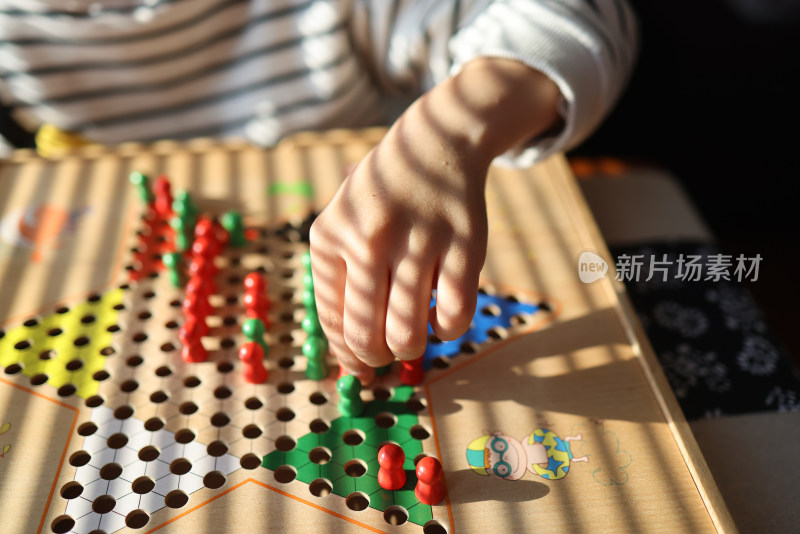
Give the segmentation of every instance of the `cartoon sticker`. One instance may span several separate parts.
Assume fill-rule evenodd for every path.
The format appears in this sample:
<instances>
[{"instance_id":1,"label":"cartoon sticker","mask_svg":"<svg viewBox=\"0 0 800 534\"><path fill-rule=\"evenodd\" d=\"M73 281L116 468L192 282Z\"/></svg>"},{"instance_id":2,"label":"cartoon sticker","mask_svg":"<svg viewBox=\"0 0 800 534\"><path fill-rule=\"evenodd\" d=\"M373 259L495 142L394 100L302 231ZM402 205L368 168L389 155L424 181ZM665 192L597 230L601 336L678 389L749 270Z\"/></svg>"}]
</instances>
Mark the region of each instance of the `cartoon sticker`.
<instances>
[{"instance_id":1,"label":"cartoon sticker","mask_svg":"<svg viewBox=\"0 0 800 534\"><path fill-rule=\"evenodd\" d=\"M519 440L499 432L485 434L472 441L467 448L467 461L473 471L481 475L489 475L506 480L519 480L528 471L549 480L557 480L566 476L570 467L570 462L588 462L588 456L575 458L570 448L570 441L582 440L582 435L561 438L547 428L539 428Z\"/></svg>"}]
</instances>

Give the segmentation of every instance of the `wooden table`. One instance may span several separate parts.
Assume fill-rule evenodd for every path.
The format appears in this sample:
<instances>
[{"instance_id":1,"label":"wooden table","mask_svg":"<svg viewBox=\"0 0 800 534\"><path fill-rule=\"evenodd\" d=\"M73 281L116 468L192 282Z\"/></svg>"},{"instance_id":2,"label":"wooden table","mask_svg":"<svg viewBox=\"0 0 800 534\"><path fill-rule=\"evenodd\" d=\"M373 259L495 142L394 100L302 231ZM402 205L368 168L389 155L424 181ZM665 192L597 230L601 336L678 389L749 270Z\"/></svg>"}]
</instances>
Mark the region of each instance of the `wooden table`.
<instances>
[{"instance_id":1,"label":"wooden table","mask_svg":"<svg viewBox=\"0 0 800 534\"><path fill-rule=\"evenodd\" d=\"M305 378L302 288L304 236L309 218L331 199L346 169L380 139L383 129L295 135L269 151L238 142L196 141L86 148L49 161L22 150L0 165L0 415L0 514L5 532L438 532L736 532L732 521L610 263L607 275L589 284L579 280L579 259L584 252L611 259L562 155L527 170L492 169L487 191L490 237L474 329L457 345L430 342L425 383L416 387L401 384L394 369L361 392L368 408L363 416L350 418L339 415L333 361L329 377L319 382ZM180 357L183 288L172 286L158 257L172 239L166 218L149 219L128 177L132 171L167 175L174 191L186 189L202 213L213 217L235 209L244 215L252 240L242 248L226 247L219 256L205 363L185 364ZM244 381L236 352L243 341L242 278L256 269L267 275L271 300L267 383L256 385ZM431 507L414 499L414 463L424 456L434 456L443 463L447 496ZM406 450L407 487L396 492L383 491L376 483L378 447L391 440ZM513 472L506 480L488 473L505 471Z\"/></svg>"}]
</instances>

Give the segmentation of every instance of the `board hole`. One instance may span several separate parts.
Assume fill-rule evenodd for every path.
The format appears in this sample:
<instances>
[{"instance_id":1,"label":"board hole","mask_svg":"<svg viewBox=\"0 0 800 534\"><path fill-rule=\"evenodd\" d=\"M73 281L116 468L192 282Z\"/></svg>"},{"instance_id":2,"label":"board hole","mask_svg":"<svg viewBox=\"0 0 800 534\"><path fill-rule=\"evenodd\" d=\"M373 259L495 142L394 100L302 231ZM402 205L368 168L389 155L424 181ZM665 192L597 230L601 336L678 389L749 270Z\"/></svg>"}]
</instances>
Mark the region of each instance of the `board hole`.
<instances>
[{"instance_id":1,"label":"board hole","mask_svg":"<svg viewBox=\"0 0 800 534\"><path fill-rule=\"evenodd\" d=\"M287 369L291 368L294 364L294 360L291 356L287 356L281 358L278 363L279 367L283 369Z\"/></svg>"},{"instance_id":2,"label":"board hole","mask_svg":"<svg viewBox=\"0 0 800 534\"><path fill-rule=\"evenodd\" d=\"M502 340L508 338L508 332L504 328L498 327L494 327L487 330L487 335L490 339L497 340Z\"/></svg>"},{"instance_id":3,"label":"board hole","mask_svg":"<svg viewBox=\"0 0 800 534\"><path fill-rule=\"evenodd\" d=\"M346 504L348 508L354 511L362 511L369 507L369 497L365 493L361 492L354 492L346 497Z\"/></svg>"},{"instance_id":4,"label":"board hole","mask_svg":"<svg viewBox=\"0 0 800 534\"><path fill-rule=\"evenodd\" d=\"M133 415L134 411L132 407L127 405L123 405L115 409L113 414L116 419L123 420L127 419Z\"/></svg>"},{"instance_id":5,"label":"board hole","mask_svg":"<svg viewBox=\"0 0 800 534\"><path fill-rule=\"evenodd\" d=\"M116 501L114 497L110 495L106 494L97 497L92 504L92 509L95 513L99 514L103 514L111 512L116 505Z\"/></svg>"},{"instance_id":6,"label":"board hole","mask_svg":"<svg viewBox=\"0 0 800 534\"><path fill-rule=\"evenodd\" d=\"M117 463L108 463L101 468L99 472L102 479L110 481L115 479L119 477L122 473L123 469L121 465Z\"/></svg>"},{"instance_id":7,"label":"board hole","mask_svg":"<svg viewBox=\"0 0 800 534\"><path fill-rule=\"evenodd\" d=\"M478 352L480 348L478 344L473 341L467 341L460 344L460 352L467 354L474 354Z\"/></svg>"},{"instance_id":8,"label":"board hole","mask_svg":"<svg viewBox=\"0 0 800 534\"><path fill-rule=\"evenodd\" d=\"M215 397L220 400L229 398L232 394L232 391L226 386L221 386L216 388L214 392Z\"/></svg>"},{"instance_id":9,"label":"board hole","mask_svg":"<svg viewBox=\"0 0 800 534\"><path fill-rule=\"evenodd\" d=\"M93 314L87 314L80 318L81 323L85 325L88 324L95 322L96 318Z\"/></svg>"},{"instance_id":10,"label":"board hole","mask_svg":"<svg viewBox=\"0 0 800 534\"><path fill-rule=\"evenodd\" d=\"M171 375L173 371L170 367L166 366L160 366L155 370L155 374L160 377L165 377Z\"/></svg>"},{"instance_id":11,"label":"board hole","mask_svg":"<svg viewBox=\"0 0 800 534\"><path fill-rule=\"evenodd\" d=\"M58 336L63 333L62 329L58 327L53 327L47 331L47 335L51 337L55 337Z\"/></svg>"},{"instance_id":12,"label":"board hole","mask_svg":"<svg viewBox=\"0 0 800 534\"><path fill-rule=\"evenodd\" d=\"M177 475L183 475L187 473L191 470L192 466L191 462L185 458L180 458L173 460L170 464L170 472Z\"/></svg>"},{"instance_id":13,"label":"board hole","mask_svg":"<svg viewBox=\"0 0 800 534\"><path fill-rule=\"evenodd\" d=\"M174 437L175 437L176 442L183 444L189 443L194 440L195 436L194 432L189 429L181 429L176 432Z\"/></svg>"},{"instance_id":14,"label":"board hole","mask_svg":"<svg viewBox=\"0 0 800 534\"><path fill-rule=\"evenodd\" d=\"M4 372L9 375L12 375L17 374L23 370L21 369L23 369L21 365L17 363L13 363L5 368Z\"/></svg>"},{"instance_id":15,"label":"board hole","mask_svg":"<svg viewBox=\"0 0 800 534\"><path fill-rule=\"evenodd\" d=\"M128 436L123 433L115 433L110 436L107 440L107 444L109 448L115 449L119 449L123 447L127 444L128 440Z\"/></svg>"},{"instance_id":16,"label":"board hole","mask_svg":"<svg viewBox=\"0 0 800 534\"><path fill-rule=\"evenodd\" d=\"M290 421L294 419L295 415L294 411L287 407L282 407L276 412L276 416L279 421L286 422Z\"/></svg>"},{"instance_id":17,"label":"board hole","mask_svg":"<svg viewBox=\"0 0 800 534\"><path fill-rule=\"evenodd\" d=\"M241 457L240 463L241 467L248 470L252 470L257 468L261 466L262 460L258 456L253 453L248 453Z\"/></svg>"},{"instance_id":18,"label":"board hole","mask_svg":"<svg viewBox=\"0 0 800 534\"><path fill-rule=\"evenodd\" d=\"M168 401L169 397L166 392L160 390L155 392L150 395L150 401L156 404L158 404Z\"/></svg>"},{"instance_id":19,"label":"board hole","mask_svg":"<svg viewBox=\"0 0 800 534\"><path fill-rule=\"evenodd\" d=\"M74 346L78 347L82 347L87 345L90 343L90 339L86 336L80 336L73 341Z\"/></svg>"},{"instance_id":20,"label":"board hole","mask_svg":"<svg viewBox=\"0 0 800 534\"><path fill-rule=\"evenodd\" d=\"M421 425L418 424L411 427L410 432L411 436L415 439L419 440L423 440L429 438L430 434L427 429L426 429Z\"/></svg>"},{"instance_id":21,"label":"board hole","mask_svg":"<svg viewBox=\"0 0 800 534\"><path fill-rule=\"evenodd\" d=\"M160 346L160 350L163 352L168 353L176 350L176 349L175 345L170 342L166 342Z\"/></svg>"},{"instance_id":22,"label":"board hole","mask_svg":"<svg viewBox=\"0 0 800 534\"><path fill-rule=\"evenodd\" d=\"M160 418L155 416L148 419L144 424L145 429L151 432L155 432L161 429L165 426L165 422Z\"/></svg>"},{"instance_id":23,"label":"board hole","mask_svg":"<svg viewBox=\"0 0 800 534\"><path fill-rule=\"evenodd\" d=\"M201 380L198 377L194 376L189 376L184 379L183 383L185 387L189 388L193 388L197 387L201 384Z\"/></svg>"},{"instance_id":24,"label":"board hole","mask_svg":"<svg viewBox=\"0 0 800 534\"><path fill-rule=\"evenodd\" d=\"M87 464L91 458L90 454L84 450L80 450L75 452L70 456L69 460L69 464L75 467L80 467Z\"/></svg>"},{"instance_id":25,"label":"board hole","mask_svg":"<svg viewBox=\"0 0 800 534\"><path fill-rule=\"evenodd\" d=\"M326 403L328 399L323 393L319 392L315 392L310 395L309 399L312 404L318 405L322 405Z\"/></svg>"},{"instance_id":26,"label":"board hole","mask_svg":"<svg viewBox=\"0 0 800 534\"><path fill-rule=\"evenodd\" d=\"M389 412L381 412L375 416L375 422L378 427L385 429L393 427L397 424L397 417L393 414Z\"/></svg>"},{"instance_id":27,"label":"board hole","mask_svg":"<svg viewBox=\"0 0 800 534\"><path fill-rule=\"evenodd\" d=\"M110 374L106 371L105 370L101 370L96 372L92 375L92 378L96 381L101 382L106 380L110 378Z\"/></svg>"},{"instance_id":28,"label":"board hole","mask_svg":"<svg viewBox=\"0 0 800 534\"><path fill-rule=\"evenodd\" d=\"M188 502L189 498L187 494L183 491L179 489L176 489L169 492L165 497L165 501L166 506L174 509L183 507Z\"/></svg>"},{"instance_id":29,"label":"board hole","mask_svg":"<svg viewBox=\"0 0 800 534\"><path fill-rule=\"evenodd\" d=\"M225 426L230 423L230 417L226 414L222 412L217 412L211 416L211 424L216 427L220 428Z\"/></svg>"},{"instance_id":30,"label":"board hole","mask_svg":"<svg viewBox=\"0 0 800 534\"><path fill-rule=\"evenodd\" d=\"M147 340L148 338L147 334L143 332L138 332L132 336L132 340L136 343L141 343Z\"/></svg>"},{"instance_id":31,"label":"board hole","mask_svg":"<svg viewBox=\"0 0 800 534\"><path fill-rule=\"evenodd\" d=\"M137 316L140 320L146 320L151 318L153 314L149 311L145 310L140 312L139 312Z\"/></svg>"},{"instance_id":32,"label":"board hole","mask_svg":"<svg viewBox=\"0 0 800 534\"><path fill-rule=\"evenodd\" d=\"M450 364L450 359L444 356L439 356L430 361L433 368L441 369L445 369L449 368Z\"/></svg>"},{"instance_id":33,"label":"board hole","mask_svg":"<svg viewBox=\"0 0 800 534\"><path fill-rule=\"evenodd\" d=\"M425 405L423 401L419 399L415 398L410 398L406 403L407 409L413 412L420 412L425 409Z\"/></svg>"},{"instance_id":34,"label":"board hole","mask_svg":"<svg viewBox=\"0 0 800 534\"><path fill-rule=\"evenodd\" d=\"M136 509L127 514L125 521L126 526L133 529L138 529L142 528L148 524L150 518L146 511L140 509Z\"/></svg>"},{"instance_id":35,"label":"board hole","mask_svg":"<svg viewBox=\"0 0 800 534\"><path fill-rule=\"evenodd\" d=\"M283 435L276 438L275 443L276 449L282 452L287 452L292 450L295 448L296 444L295 440L289 436Z\"/></svg>"},{"instance_id":36,"label":"board hole","mask_svg":"<svg viewBox=\"0 0 800 534\"><path fill-rule=\"evenodd\" d=\"M403 525L408 519L408 513L406 509L400 506L394 505L388 507L384 512L384 518L388 524L393 525Z\"/></svg>"},{"instance_id":37,"label":"board hole","mask_svg":"<svg viewBox=\"0 0 800 534\"><path fill-rule=\"evenodd\" d=\"M39 355L39 359L45 361L49 360L55 357L56 353L53 349L47 349L49 350L42 351Z\"/></svg>"},{"instance_id":38,"label":"board hole","mask_svg":"<svg viewBox=\"0 0 800 534\"><path fill-rule=\"evenodd\" d=\"M133 356L129 356L126 360L126 364L130 367L137 367L143 363L144 359L139 355L131 355Z\"/></svg>"},{"instance_id":39,"label":"board hole","mask_svg":"<svg viewBox=\"0 0 800 534\"><path fill-rule=\"evenodd\" d=\"M72 384L66 384L58 388L57 394L62 397L66 397L70 396L76 392L77 388Z\"/></svg>"},{"instance_id":40,"label":"board hole","mask_svg":"<svg viewBox=\"0 0 800 534\"><path fill-rule=\"evenodd\" d=\"M57 517L52 521L51 525L51 529L53 533L58 534L65 534L71 530L72 530L75 524L75 520L68 515L64 514Z\"/></svg>"},{"instance_id":41,"label":"board hole","mask_svg":"<svg viewBox=\"0 0 800 534\"><path fill-rule=\"evenodd\" d=\"M132 379L130 379L125 381L120 384L120 390L126 393L130 393L138 389L139 385L137 381Z\"/></svg>"},{"instance_id":42,"label":"board hole","mask_svg":"<svg viewBox=\"0 0 800 534\"><path fill-rule=\"evenodd\" d=\"M312 432L318 434L324 433L328 431L330 427L328 423L322 419L318 418L312 421L309 426Z\"/></svg>"},{"instance_id":43,"label":"board hole","mask_svg":"<svg viewBox=\"0 0 800 534\"><path fill-rule=\"evenodd\" d=\"M282 394L287 394L292 393L295 389L295 385L294 387L293 383L287 382L281 382L277 387L278 392Z\"/></svg>"},{"instance_id":44,"label":"board hole","mask_svg":"<svg viewBox=\"0 0 800 534\"><path fill-rule=\"evenodd\" d=\"M376 387L373 391L374 399L380 401L385 401L391 398L392 393L389 389L380 387Z\"/></svg>"},{"instance_id":45,"label":"board hole","mask_svg":"<svg viewBox=\"0 0 800 534\"><path fill-rule=\"evenodd\" d=\"M331 460L332 456L331 450L324 446L320 446L312 449L309 453L309 459L314 463L320 465L327 464Z\"/></svg>"},{"instance_id":46,"label":"board hole","mask_svg":"<svg viewBox=\"0 0 800 534\"><path fill-rule=\"evenodd\" d=\"M31 385L36 386L46 383L49 378L47 374L41 373L40 373L33 375L30 379L30 381Z\"/></svg>"},{"instance_id":47,"label":"board hole","mask_svg":"<svg viewBox=\"0 0 800 534\"><path fill-rule=\"evenodd\" d=\"M78 359L73 359L66 364L65 367L68 371L75 371L83 367L84 364L82 360Z\"/></svg>"},{"instance_id":48,"label":"board hole","mask_svg":"<svg viewBox=\"0 0 800 534\"><path fill-rule=\"evenodd\" d=\"M31 347L31 342L28 340L23 340L18 342L14 345L15 349L20 350L25 350Z\"/></svg>"},{"instance_id":49,"label":"board hole","mask_svg":"<svg viewBox=\"0 0 800 534\"><path fill-rule=\"evenodd\" d=\"M155 460L159 457L160 453L159 449L152 445L148 445L139 450L138 457L141 461L150 462Z\"/></svg>"},{"instance_id":50,"label":"board hole","mask_svg":"<svg viewBox=\"0 0 800 534\"><path fill-rule=\"evenodd\" d=\"M447 534L447 530L436 520L430 520L423 525L423 534Z\"/></svg>"},{"instance_id":51,"label":"board hole","mask_svg":"<svg viewBox=\"0 0 800 534\"><path fill-rule=\"evenodd\" d=\"M208 454L213 457L220 457L228 452L228 447L225 442L219 440L215 440L208 445L207 450Z\"/></svg>"},{"instance_id":52,"label":"board hole","mask_svg":"<svg viewBox=\"0 0 800 534\"><path fill-rule=\"evenodd\" d=\"M217 365L217 369L219 373L225 374L230 372L234 370L234 366L231 362L223 361L224 362L219 362Z\"/></svg>"},{"instance_id":53,"label":"board hole","mask_svg":"<svg viewBox=\"0 0 800 534\"><path fill-rule=\"evenodd\" d=\"M132 482L131 487L133 491L138 494L143 495L148 493L154 489L155 485L155 481L151 477L147 476L141 476Z\"/></svg>"},{"instance_id":54,"label":"board hole","mask_svg":"<svg viewBox=\"0 0 800 534\"><path fill-rule=\"evenodd\" d=\"M320 478L312 481L309 485L309 489L310 493L316 497L324 497L330 494L333 488L332 484L329 480Z\"/></svg>"},{"instance_id":55,"label":"board hole","mask_svg":"<svg viewBox=\"0 0 800 534\"><path fill-rule=\"evenodd\" d=\"M91 422L86 422L81 424L78 428L77 433L80 435L85 437L94 434L98 430L98 426L93 422L89 421Z\"/></svg>"},{"instance_id":56,"label":"board hole","mask_svg":"<svg viewBox=\"0 0 800 534\"><path fill-rule=\"evenodd\" d=\"M282 465L277 468L274 472L274 477L277 482L282 483L288 483L294 480L297 474L296 470L293 466L287 465Z\"/></svg>"},{"instance_id":57,"label":"board hole","mask_svg":"<svg viewBox=\"0 0 800 534\"><path fill-rule=\"evenodd\" d=\"M74 499L81 495L84 489L81 483L73 480L68 482L61 487L60 493L61 497L68 500Z\"/></svg>"},{"instance_id":58,"label":"board hole","mask_svg":"<svg viewBox=\"0 0 800 534\"><path fill-rule=\"evenodd\" d=\"M165 323L165 327L168 329L172 330L176 329L180 326L178 322L177 321L173 319Z\"/></svg>"},{"instance_id":59,"label":"board hole","mask_svg":"<svg viewBox=\"0 0 800 534\"><path fill-rule=\"evenodd\" d=\"M362 460L357 458L349 461L345 463L344 470L347 475L355 478L363 476L367 470L367 464Z\"/></svg>"},{"instance_id":60,"label":"board hole","mask_svg":"<svg viewBox=\"0 0 800 534\"><path fill-rule=\"evenodd\" d=\"M249 439L254 439L260 437L262 434L262 430L258 425L254 424L250 424L245 426L242 430L243 436Z\"/></svg>"},{"instance_id":61,"label":"board hole","mask_svg":"<svg viewBox=\"0 0 800 534\"><path fill-rule=\"evenodd\" d=\"M93 395L87 399L85 403L87 407L92 408L98 407L104 403L104 399L101 396L97 395Z\"/></svg>"},{"instance_id":62,"label":"board hole","mask_svg":"<svg viewBox=\"0 0 800 534\"><path fill-rule=\"evenodd\" d=\"M236 342L233 338L227 337L223 338L220 342L220 347L224 349L228 349L232 348L236 346Z\"/></svg>"},{"instance_id":63,"label":"board hole","mask_svg":"<svg viewBox=\"0 0 800 534\"><path fill-rule=\"evenodd\" d=\"M343 435L343 439L344 443L350 446L356 446L361 444L365 439L365 433L358 429L353 429L346 431Z\"/></svg>"},{"instance_id":64,"label":"board hole","mask_svg":"<svg viewBox=\"0 0 800 534\"><path fill-rule=\"evenodd\" d=\"M24 326L29 327L33 327L39 325L40 321L36 318L35 317L27 320L23 323Z\"/></svg>"},{"instance_id":65,"label":"board hole","mask_svg":"<svg viewBox=\"0 0 800 534\"><path fill-rule=\"evenodd\" d=\"M245 407L250 410L255 410L259 409L263 407L262 401L255 397L251 397L245 400Z\"/></svg>"},{"instance_id":66,"label":"board hole","mask_svg":"<svg viewBox=\"0 0 800 534\"><path fill-rule=\"evenodd\" d=\"M197 412L199 408L193 401L187 401L180 404L179 408L179 412L184 415L189 415L193 414Z\"/></svg>"}]
</instances>

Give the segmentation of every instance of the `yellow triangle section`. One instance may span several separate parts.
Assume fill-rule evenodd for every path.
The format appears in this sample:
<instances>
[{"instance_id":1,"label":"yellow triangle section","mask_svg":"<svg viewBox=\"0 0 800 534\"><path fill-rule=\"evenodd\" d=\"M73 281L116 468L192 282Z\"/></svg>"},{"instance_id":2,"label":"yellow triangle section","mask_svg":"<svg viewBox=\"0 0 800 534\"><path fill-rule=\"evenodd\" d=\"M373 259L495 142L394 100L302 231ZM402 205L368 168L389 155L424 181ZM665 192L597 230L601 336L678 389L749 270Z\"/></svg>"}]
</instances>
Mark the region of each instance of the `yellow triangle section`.
<instances>
[{"instance_id":1,"label":"yellow triangle section","mask_svg":"<svg viewBox=\"0 0 800 534\"><path fill-rule=\"evenodd\" d=\"M113 332L120 329L116 322L122 306L124 290L117 289L101 295L96 295L69 308L63 307L48 315L28 320L23 324L6 332L0 340L0 366L7 368L16 364L21 367L21 373L31 377L34 384L46 383L58 389L66 386L65 394L74 394L85 399L97 393L100 385L94 374L104 369L106 357L114 352L112 345Z\"/></svg>"}]
</instances>

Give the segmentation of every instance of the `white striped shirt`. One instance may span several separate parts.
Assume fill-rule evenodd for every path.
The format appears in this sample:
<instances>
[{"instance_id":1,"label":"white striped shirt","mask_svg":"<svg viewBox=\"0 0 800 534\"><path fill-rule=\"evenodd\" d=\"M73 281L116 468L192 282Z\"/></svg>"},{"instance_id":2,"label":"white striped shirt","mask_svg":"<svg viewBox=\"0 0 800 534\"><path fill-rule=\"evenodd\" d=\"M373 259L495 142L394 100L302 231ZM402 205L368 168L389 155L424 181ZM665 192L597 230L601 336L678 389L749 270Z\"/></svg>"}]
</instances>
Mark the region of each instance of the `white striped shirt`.
<instances>
[{"instance_id":1,"label":"white striped shirt","mask_svg":"<svg viewBox=\"0 0 800 534\"><path fill-rule=\"evenodd\" d=\"M7 0L0 0L0 100L33 123L48 123L104 143L213 136L244 137L267 146L293 131L383 124L393 119L390 101L409 102L477 56L516 58L547 74L560 86L566 127L560 133L517 152L517 162L526 166L551 152L571 148L591 133L608 113L624 87L635 60L637 41L635 19L624 0Z\"/></svg>"}]
</instances>

